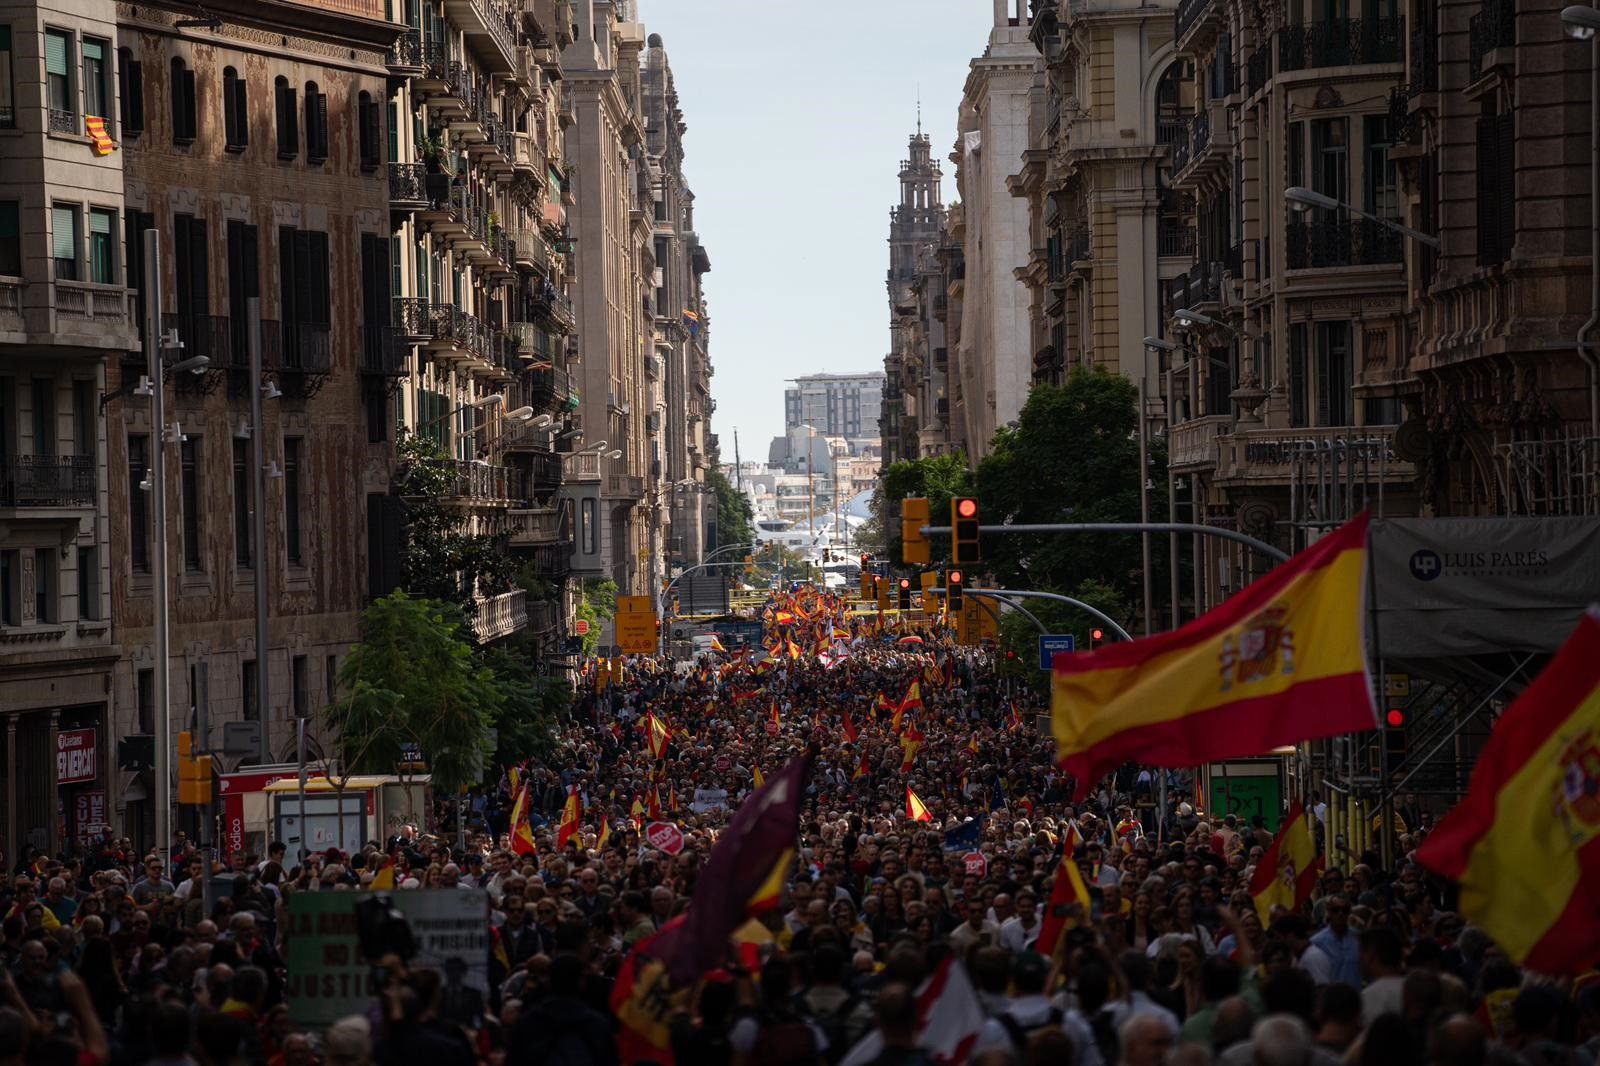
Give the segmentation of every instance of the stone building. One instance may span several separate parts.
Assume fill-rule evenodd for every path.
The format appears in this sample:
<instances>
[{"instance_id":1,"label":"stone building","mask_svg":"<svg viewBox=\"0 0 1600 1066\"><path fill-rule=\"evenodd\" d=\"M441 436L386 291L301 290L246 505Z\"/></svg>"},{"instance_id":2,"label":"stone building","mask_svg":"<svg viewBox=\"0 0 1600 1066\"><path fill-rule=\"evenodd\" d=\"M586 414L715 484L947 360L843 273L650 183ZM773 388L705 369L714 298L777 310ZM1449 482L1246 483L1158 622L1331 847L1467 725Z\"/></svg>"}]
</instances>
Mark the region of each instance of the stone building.
<instances>
[{"instance_id":1,"label":"stone building","mask_svg":"<svg viewBox=\"0 0 1600 1066\"><path fill-rule=\"evenodd\" d=\"M960 287L961 327L953 359L949 400L962 419L960 435L974 463L986 454L995 429L1017 418L1032 378L1028 293L1013 271L1029 259L1028 205L1012 195L1007 183L1028 147L1031 91L1040 59L1030 40L1027 1L993 0L994 19L985 53L972 61L959 111L957 144L952 154L962 210L950 216L951 231L962 247L967 276Z\"/></svg>"},{"instance_id":2,"label":"stone building","mask_svg":"<svg viewBox=\"0 0 1600 1066\"><path fill-rule=\"evenodd\" d=\"M654 274L653 281L654 353L645 359L649 407L645 422L649 451L648 477L654 506L654 549L669 567L697 564L715 540L716 503L705 477L716 461L707 441L710 416L715 406L710 394L709 325L701 282L710 265L709 254L694 230L693 195L684 172L684 123L666 49L659 34L648 36L642 76L642 104L651 181Z\"/></svg>"},{"instance_id":3,"label":"stone building","mask_svg":"<svg viewBox=\"0 0 1600 1066\"><path fill-rule=\"evenodd\" d=\"M98 150L90 134L93 119L117 139L117 13L110 0L61 0L0 7L0 754L0 847L16 856L24 846L55 847L108 819L107 800L117 787L113 752L118 731L113 680L118 653L110 628L113 577L119 572L111 528L113 471L121 471L101 416L101 399L125 354L138 347L137 308L129 296L124 248L124 152Z\"/></svg>"},{"instance_id":4,"label":"stone building","mask_svg":"<svg viewBox=\"0 0 1600 1066\"><path fill-rule=\"evenodd\" d=\"M151 287L158 289L165 361L205 356L205 369L168 375L168 433L153 425L149 403L125 395L108 406L113 615L120 654L113 685L117 734L150 736L156 727L153 553L166 552L170 610L170 701L176 730L191 722L203 676L210 727L199 743L219 749L224 722L253 721L263 729L259 762L291 758L298 716L313 716L336 694L338 662L357 636L358 615L369 599L364 537L368 494L387 490L391 455L385 408L364 405L363 343L375 322L363 313L375 300L387 312L388 273L373 266L372 250L390 244L380 112L386 95L385 55L396 34L376 0L364 6L281 3L225 5L205 24L185 5L118 6L120 152L125 157L127 282L141 300ZM114 800L126 829L144 838L152 804L132 799L155 788L142 772L120 774ZM152 450L166 448L167 544L154 543L148 482ZM250 345L259 342L264 379L263 425L251 424ZM107 375L112 392L148 373L142 353L128 353ZM265 568L269 647L255 645L256 569ZM256 499L252 444L259 432L270 469L265 500ZM159 280L142 270L146 232L154 231L160 254ZM247 301L259 298L260 331L253 339ZM255 542L256 508L266 510L266 543ZM257 678L265 672L269 702L260 705Z\"/></svg>"},{"instance_id":5,"label":"stone building","mask_svg":"<svg viewBox=\"0 0 1600 1066\"><path fill-rule=\"evenodd\" d=\"M569 156L576 168L576 200L571 228L576 244L576 322L584 357L576 376L582 401L574 417L578 454L569 458L564 498L572 500L578 516L578 545L573 554L574 571L582 576L612 578L624 594L645 595L659 588L660 556L653 553L654 499L649 496L648 380L646 358L655 355L654 221L655 209L641 101L641 60L647 39L629 0L576 0L574 40L562 51L566 102L574 118L566 136Z\"/></svg>"}]
</instances>

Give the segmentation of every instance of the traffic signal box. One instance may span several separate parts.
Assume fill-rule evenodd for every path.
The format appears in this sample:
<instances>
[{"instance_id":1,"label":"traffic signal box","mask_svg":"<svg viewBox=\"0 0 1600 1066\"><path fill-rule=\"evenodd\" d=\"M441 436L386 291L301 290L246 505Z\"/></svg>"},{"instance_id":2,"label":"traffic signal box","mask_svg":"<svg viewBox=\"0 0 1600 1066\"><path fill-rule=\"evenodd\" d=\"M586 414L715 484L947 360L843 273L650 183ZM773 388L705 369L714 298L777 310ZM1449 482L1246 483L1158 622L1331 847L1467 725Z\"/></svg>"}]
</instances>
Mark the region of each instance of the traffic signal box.
<instances>
[{"instance_id":1,"label":"traffic signal box","mask_svg":"<svg viewBox=\"0 0 1600 1066\"><path fill-rule=\"evenodd\" d=\"M871 556L867 553L863 553L859 556L860 566L859 580L860 584L860 599L864 601L872 599L873 591L873 576L870 572Z\"/></svg>"},{"instance_id":2,"label":"traffic signal box","mask_svg":"<svg viewBox=\"0 0 1600 1066\"><path fill-rule=\"evenodd\" d=\"M951 569L946 576L946 605L950 616L958 616L962 610L963 600L964 579L961 570Z\"/></svg>"},{"instance_id":3,"label":"traffic signal box","mask_svg":"<svg viewBox=\"0 0 1600 1066\"><path fill-rule=\"evenodd\" d=\"M901 578L898 582L898 609L902 612L909 612L911 608L911 581L907 578Z\"/></svg>"},{"instance_id":4,"label":"traffic signal box","mask_svg":"<svg viewBox=\"0 0 1600 1066\"><path fill-rule=\"evenodd\" d=\"M922 527L930 524L930 508L927 498L904 498L901 502L902 534L902 561L907 565L921 565L929 563L931 559L929 543L922 533Z\"/></svg>"},{"instance_id":5,"label":"traffic signal box","mask_svg":"<svg viewBox=\"0 0 1600 1066\"><path fill-rule=\"evenodd\" d=\"M212 800L212 756L194 754L192 733L185 731L178 733L178 803L183 804L209 804Z\"/></svg>"},{"instance_id":6,"label":"traffic signal box","mask_svg":"<svg viewBox=\"0 0 1600 1066\"><path fill-rule=\"evenodd\" d=\"M876 592L877 608L881 611L887 611L891 609L890 595L891 585L890 580L885 577L877 577L873 579L876 584Z\"/></svg>"},{"instance_id":7,"label":"traffic signal box","mask_svg":"<svg viewBox=\"0 0 1600 1066\"><path fill-rule=\"evenodd\" d=\"M938 597L932 594L931 590L939 586L939 575L937 571L925 571L920 576L920 583L922 595L922 613L927 617L936 617L939 612Z\"/></svg>"},{"instance_id":8,"label":"traffic signal box","mask_svg":"<svg viewBox=\"0 0 1600 1066\"><path fill-rule=\"evenodd\" d=\"M951 502L952 562L959 564L968 564L980 561L979 531L980 527L978 503L974 498L953 498Z\"/></svg>"}]
</instances>

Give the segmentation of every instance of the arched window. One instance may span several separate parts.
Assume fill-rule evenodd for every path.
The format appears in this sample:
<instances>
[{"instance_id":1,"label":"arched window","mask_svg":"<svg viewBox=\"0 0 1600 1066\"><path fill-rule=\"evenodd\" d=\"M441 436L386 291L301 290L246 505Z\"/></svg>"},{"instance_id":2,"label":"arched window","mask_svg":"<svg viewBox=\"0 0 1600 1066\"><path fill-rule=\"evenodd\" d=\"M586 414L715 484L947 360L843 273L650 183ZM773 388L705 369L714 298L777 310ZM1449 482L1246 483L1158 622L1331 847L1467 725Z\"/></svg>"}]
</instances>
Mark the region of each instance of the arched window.
<instances>
[{"instance_id":1,"label":"arched window","mask_svg":"<svg viewBox=\"0 0 1600 1066\"><path fill-rule=\"evenodd\" d=\"M297 157L299 146L298 117L295 91L284 76L278 76L274 82L277 152L280 159L288 160Z\"/></svg>"},{"instance_id":2,"label":"arched window","mask_svg":"<svg viewBox=\"0 0 1600 1066\"><path fill-rule=\"evenodd\" d=\"M248 106L246 84L231 65L223 70L223 102L225 126L225 147L231 151L241 151L248 145L249 133Z\"/></svg>"},{"instance_id":3,"label":"arched window","mask_svg":"<svg viewBox=\"0 0 1600 1066\"><path fill-rule=\"evenodd\" d=\"M172 136L174 144L185 145L193 143L197 133L197 116L195 75L182 58L174 58L171 62L171 75L169 88L171 95Z\"/></svg>"},{"instance_id":4,"label":"arched window","mask_svg":"<svg viewBox=\"0 0 1600 1066\"><path fill-rule=\"evenodd\" d=\"M1162 75L1157 85L1155 97L1156 140L1158 144L1172 144L1187 134L1182 110L1182 86L1185 76L1185 62L1175 61L1169 65Z\"/></svg>"},{"instance_id":5,"label":"arched window","mask_svg":"<svg viewBox=\"0 0 1600 1066\"><path fill-rule=\"evenodd\" d=\"M328 159L328 126L327 97L319 91L316 82L306 82L304 102L307 162L317 166Z\"/></svg>"}]
</instances>

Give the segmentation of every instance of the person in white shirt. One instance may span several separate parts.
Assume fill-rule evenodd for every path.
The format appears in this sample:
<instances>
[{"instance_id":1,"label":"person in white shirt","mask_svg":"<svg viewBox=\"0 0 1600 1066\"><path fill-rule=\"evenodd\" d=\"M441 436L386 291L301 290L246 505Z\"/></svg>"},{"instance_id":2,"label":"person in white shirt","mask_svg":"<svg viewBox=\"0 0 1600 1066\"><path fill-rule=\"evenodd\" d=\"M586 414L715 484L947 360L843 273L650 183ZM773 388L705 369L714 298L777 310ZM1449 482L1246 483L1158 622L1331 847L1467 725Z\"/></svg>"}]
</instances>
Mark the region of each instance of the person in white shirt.
<instances>
[{"instance_id":1,"label":"person in white shirt","mask_svg":"<svg viewBox=\"0 0 1600 1066\"><path fill-rule=\"evenodd\" d=\"M1287 944L1296 960L1296 965L1310 976L1318 987L1332 982L1334 968L1332 959L1323 950L1311 942L1308 923L1301 915L1287 915L1276 920L1272 925L1271 931L1273 938Z\"/></svg>"},{"instance_id":2,"label":"person in white shirt","mask_svg":"<svg viewBox=\"0 0 1600 1066\"><path fill-rule=\"evenodd\" d=\"M1001 944L1010 952L1015 954L1032 949L1038 938L1041 925L1035 898L1030 890L1021 890L1016 897L1016 913L1001 924L1000 930Z\"/></svg>"}]
</instances>

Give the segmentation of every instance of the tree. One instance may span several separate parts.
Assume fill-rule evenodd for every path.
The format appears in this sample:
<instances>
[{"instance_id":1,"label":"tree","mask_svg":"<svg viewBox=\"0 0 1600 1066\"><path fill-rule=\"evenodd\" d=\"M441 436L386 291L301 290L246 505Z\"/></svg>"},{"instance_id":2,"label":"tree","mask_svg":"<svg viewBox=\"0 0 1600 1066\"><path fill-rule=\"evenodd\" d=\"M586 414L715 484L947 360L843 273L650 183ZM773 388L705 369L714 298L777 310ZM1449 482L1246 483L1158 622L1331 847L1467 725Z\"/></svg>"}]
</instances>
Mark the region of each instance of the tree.
<instances>
[{"instance_id":1,"label":"tree","mask_svg":"<svg viewBox=\"0 0 1600 1066\"><path fill-rule=\"evenodd\" d=\"M748 499L729 479L720 468L712 468L707 475L706 481L714 490L717 503L717 539L719 545L748 544L754 540L752 523L755 515Z\"/></svg>"},{"instance_id":2,"label":"tree","mask_svg":"<svg viewBox=\"0 0 1600 1066\"><path fill-rule=\"evenodd\" d=\"M450 796L480 779L491 748L489 731L505 703L506 693L492 671L477 660L464 618L455 604L411 596L401 589L371 604L361 615L361 639L341 665L339 679L346 696L325 709L325 721L337 738L333 744L347 772L391 773L407 743L417 746L428 761L435 791Z\"/></svg>"},{"instance_id":3,"label":"tree","mask_svg":"<svg viewBox=\"0 0 1600 1066\"><path fill-rule=\"evenodd\" d=\"M1034 386L1015 424L997 431L990 454L979 464L975 479L983 524L1029 523L1134 522L1141 516L1137 391L1129 381L1102 368L1079 369L1062 386ZM1137 602L1142 594L1143 575L1138 535L1093 535L990 536L983 541L984 567L993 571L1001 587L1064 591L1080 589L1089 581L1098 582L1124 602ZM1151 495L1151 515L1165 514L1165 452L1159 441L1152 444L1150 469L1143 473L1158 487ZM1153 589L1165 588L1165 553L1153 557Z\"/></svg>"},{"instance_id":4,"label":"tree","mask_svg":"<svg viewBox=\"0 0 1600 1066\"><path fill-rule=\"evenodd\" d=\"M948 525L950 499L954 497L970 495L973 490L973 473L968 467L963 453L953 453L902 461L889 466L883 473L877 498L879 519L882 524L883 544L889 560L897 562L902 558L902 541L898 515L900 500L907 497L925 497L930 501L931 525ZM947 536L931 538L933 559L949 556L950 542Z\"/></svg>"},{"instance_id":5,"label":"tree","mask_svg":"<svg viewBox=\"0 0 1600 1066\"><path fill-rule=\"evenodd\" d=\"M555 749L554 725L572 700L571 685L563 679L537 675L531 665L531 659L512 644L482 647L478 651L478 661L490 671L501 694L501 704L494 723L497 736L493 760L493 766L504 768L532 758L545 758Z\"/></svg>"},{"instance_id":6,"label":"tree","mask_svg":"<svg viewBox=\"0 0 1600 1066\"><path fill-rule=\"evenodd\" d=\"M611 580L590 579L583 582L583 593L575 613L577 618L586 621L589 626L588 631L582 638L582 651L585 656L593 656L598 649L601 623L614 617L616 612L617 583Z\"/></svg>"},{"instance_id":7,"label":"tree","mask_svg":"<svg viewBox=\"0 0 1600 1066\"><path fill-rule=\"evenodd\" d=\"M1002 608L997 669L1004 676L1017 677L1041 691L1049 689L1049 673L1038 669L1038 632L1031 621L1017 611ZM1078 651L1090 650L1090 630L1097 627L1106 630L1106 640L1115 640L1104 623L1080 608L1054 601L1029 599L1022 604L1053 634L1073 634ZM1100 610L1126 628L1132 623L1132 612L1127 598L1107 584L1091 579L1083 582L1066 594Z\"/></svg>"},{"instance_id":8,"label":"tree","mask_svg":"<svg viewBox=\"0 0 1600 1066\"><path fill-rule=\"evenodd\" d=\"M457 475L455 465L433 438L406 434L397 446L404 472L404 493L407 537L402 573L403 587L414 596L454 603L470 616L476 594L492 595L513 589L516 575L505 534L472 533L466 510L444 506L439 500L452 491Z\"/></svg>"}]
</instances>

